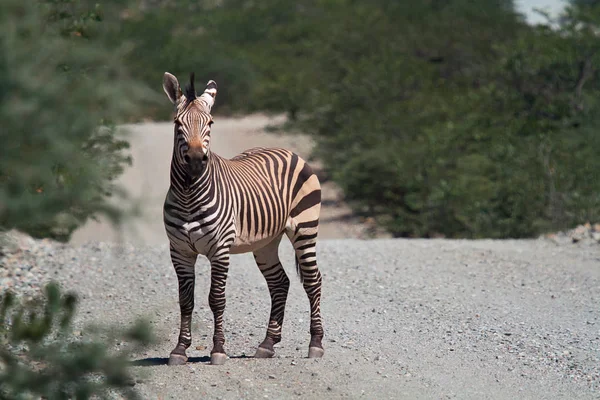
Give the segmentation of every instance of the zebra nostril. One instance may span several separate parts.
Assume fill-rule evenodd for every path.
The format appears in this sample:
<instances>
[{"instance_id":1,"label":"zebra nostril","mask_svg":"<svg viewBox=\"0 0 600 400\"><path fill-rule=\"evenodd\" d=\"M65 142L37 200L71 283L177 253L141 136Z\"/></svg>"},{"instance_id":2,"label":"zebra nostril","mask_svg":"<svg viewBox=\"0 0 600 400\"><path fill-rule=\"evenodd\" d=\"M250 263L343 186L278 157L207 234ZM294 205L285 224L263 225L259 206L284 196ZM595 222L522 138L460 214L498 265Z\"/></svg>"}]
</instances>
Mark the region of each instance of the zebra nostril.
<instances>
[{"instance_id":1,"label":"zebra nostril","mask_svg":"<svg viewBox=\"0 0 600 400\"><path fill-rule=\"evenodd\" d=\"M189 164L190 164L191 160L190 156L186 154L185 156L184 154L184 158L183 156L185 162Z\"/></svg>"}]
</instances>

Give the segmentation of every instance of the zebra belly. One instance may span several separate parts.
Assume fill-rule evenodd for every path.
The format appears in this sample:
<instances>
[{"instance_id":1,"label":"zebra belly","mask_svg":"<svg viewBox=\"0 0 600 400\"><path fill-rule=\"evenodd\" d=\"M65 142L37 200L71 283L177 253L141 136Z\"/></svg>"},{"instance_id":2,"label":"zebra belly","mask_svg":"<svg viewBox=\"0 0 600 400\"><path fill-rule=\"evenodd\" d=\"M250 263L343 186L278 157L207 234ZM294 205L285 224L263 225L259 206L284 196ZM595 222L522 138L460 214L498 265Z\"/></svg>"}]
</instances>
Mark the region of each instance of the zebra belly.
<instances>
[{"instance_id":1,"label":"zebra belly","mask_svg":"<svg viewBox=\"0 0 600 400\"><path fill-rule=\"evenodd\" d=\"M280 235L276 235L274 236L269 236L253 240L244 239L244 238L237 237L230 249L230 254L238 254L256 251L257 250L265 246Z\"/></svg>"}]
</instances>

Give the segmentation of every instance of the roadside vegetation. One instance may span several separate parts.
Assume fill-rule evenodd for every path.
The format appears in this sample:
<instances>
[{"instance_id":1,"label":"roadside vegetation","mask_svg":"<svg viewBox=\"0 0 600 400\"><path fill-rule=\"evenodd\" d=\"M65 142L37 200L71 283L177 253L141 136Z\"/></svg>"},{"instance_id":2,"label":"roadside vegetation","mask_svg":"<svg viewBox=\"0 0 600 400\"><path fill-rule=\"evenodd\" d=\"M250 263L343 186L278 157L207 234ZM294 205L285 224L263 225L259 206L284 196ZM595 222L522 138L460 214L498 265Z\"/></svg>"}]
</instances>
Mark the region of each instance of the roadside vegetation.
<instances>
[{"instance_id":1,"label":"roadside vegetation","mask_svg":"<svg viewBox=\"0 0 600 400\"><path fill-rule=\"evenodd\" d=\"M73 323L77 307L77 296L73 293L62 293L57 283L49 283L44 289L44 293L26 302L9 291L0 296L0 398L9 400L41 398L50 400L67 399L111 398L116 393L127 399L141 398L134 389L135 381L128 370L130 353L142 349L152 341L152 335L148 324L141 319L128 328L108 327L92 327L84 332L76 331ZM116 343L120 344L118 351L114 351Z\"/></svg>"},{"instance_id":2,"label":"roadside vegetation","mask_svg":"<svg viewBox=\"0 0 600 400\"><path fill-rule=\"evenodd\" d=\"M560 19L536 26L527 25L511 1L412 1L299 0L292 6L285 0L162 1L104 2L100 5L86 0L41 0L37 2L2 2L2 45L0 111L3 121L0 172L0 225L3 229L17 228L36 236L64 240L87 219L103 213L118 222L124 210L110 205L109 196L123 196L113 182L128 163L127 142L116 137L116 124L141 118L166 119L170 110L159 103L162 72L216 79L220 89L215 113L271 112L288 114L285 130L310 133L317 143L315 156L323 161L326 174L338 184L357 214L372 217L395 236L489 238L528 237L600 219L600 143L598 51L597 29L600 22L600 1L572 1Z\"/></svg>"}]
</instances>

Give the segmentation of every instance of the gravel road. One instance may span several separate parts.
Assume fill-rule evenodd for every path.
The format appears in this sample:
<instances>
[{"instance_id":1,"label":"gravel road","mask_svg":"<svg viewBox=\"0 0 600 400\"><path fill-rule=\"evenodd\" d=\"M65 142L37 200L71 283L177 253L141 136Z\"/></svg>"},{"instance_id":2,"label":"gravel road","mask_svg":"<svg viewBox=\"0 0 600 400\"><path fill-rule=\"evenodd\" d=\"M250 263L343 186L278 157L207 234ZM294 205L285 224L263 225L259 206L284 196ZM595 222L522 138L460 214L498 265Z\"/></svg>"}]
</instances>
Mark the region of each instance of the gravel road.
<instances>
[{"instance_id":1,"label":"gravel road","mask_svg":"<svg viewBox=\"0 0 600 400\"><path fill-rule=\"evenodd\" d=\"M321 240L318 250L324 278L323 313L326 332L324 359L307 360L309 305L294 272L291 247L287 241L281 247L281 258L292 281L282 341L273 360L255 360L249 357L263 337L268 316L269 298L266 285L250 255L233 255L227 288L226 347L230 358L223 367L208 365L213 323L208 305L209 269L205 259L197 263L196 304L189 364L172 368L165 364L177 337L178 317L176 278L168 258L167 245L141 246L90 243L76 247L28 240L30 263L42 265L43 281L54 277L66 288L78 290L82 299L77 328L92 322L126 322L143 315L149 318L159 338L158 343L134 359L134 369L141 382L135 386L148 399L255 399L262 398L291 399L355 398L376 399L600 399L600 253L598 245L557 245L549 240L509 241L408 240L392 239L362 240Z\"/></svg>"},{"instance_id":2,"label":"gravel road","mask_svg":"<svg viewBox=\"0 0 600 400\"><path fill-rule=\"evenodd\" d=\"M321 240L317 247L324 280L322 306L325 331L325 357L317 360L305 359L309 340L309 304L294 271L292 247L285 239L279 252L292 282L281 343L276 347L276 358L268 360L250 358L265 334L270 301L266 285L250 254L232 256L225 317L226 349L231 358L222 366L208 365L213 321L208 305L209 265L203 258L197 263L196 302L190 360L186 366L167 367L167 356L177 340L179 317L176 276L170 262L161 216L172 140L171 126L167 123L133 125L134 166L121 179L144 204L145 218L130 222L138 235L120 237L103 222L89 224L77 231L71 243L64 245L22 237L0 260L0 292L11 286L30 294L51 278L59 281L65 289L76 290L82 298L75 329L98 322L127 324L138 316L150 319L159 341L132 361L139 380L136 387L147 399L449 399L600 399L600 246L595 240L573 243L564 235L535 240L505 241L418 240L382 239L364 240L366 228L353 218L330 182L325 183ZM264 130L267 117L254 116L215 121L212 146L227 157L245 148L261 145L286 146L306 156L311 145L303 138L268 135Z\"/></svg>"}]
</instances>

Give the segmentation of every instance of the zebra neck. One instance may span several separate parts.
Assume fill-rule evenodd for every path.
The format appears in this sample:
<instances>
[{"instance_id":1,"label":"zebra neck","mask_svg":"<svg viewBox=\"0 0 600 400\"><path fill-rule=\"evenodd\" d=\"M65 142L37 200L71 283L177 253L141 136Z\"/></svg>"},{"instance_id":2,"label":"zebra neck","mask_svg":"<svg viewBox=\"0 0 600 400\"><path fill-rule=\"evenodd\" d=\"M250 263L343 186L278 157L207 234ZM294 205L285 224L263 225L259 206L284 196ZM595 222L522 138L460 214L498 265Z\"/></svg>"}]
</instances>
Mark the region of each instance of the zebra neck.
<instances>
[{"instance_id":1,"label":"zebra neck","mask_svg":"<svg viewBox=\"0 0 600 400\"><path fill-rule=\"evenodd\" d=\"M213 168L209 160L206 167L201 176L194 179L189 176L185 167L173 159L171 168L170 177L171 184L170 189L175 198L184 203L192 201L197 205L208 204L212 202L215 194L213 187Z\"/></svg>"}]
</instances>

